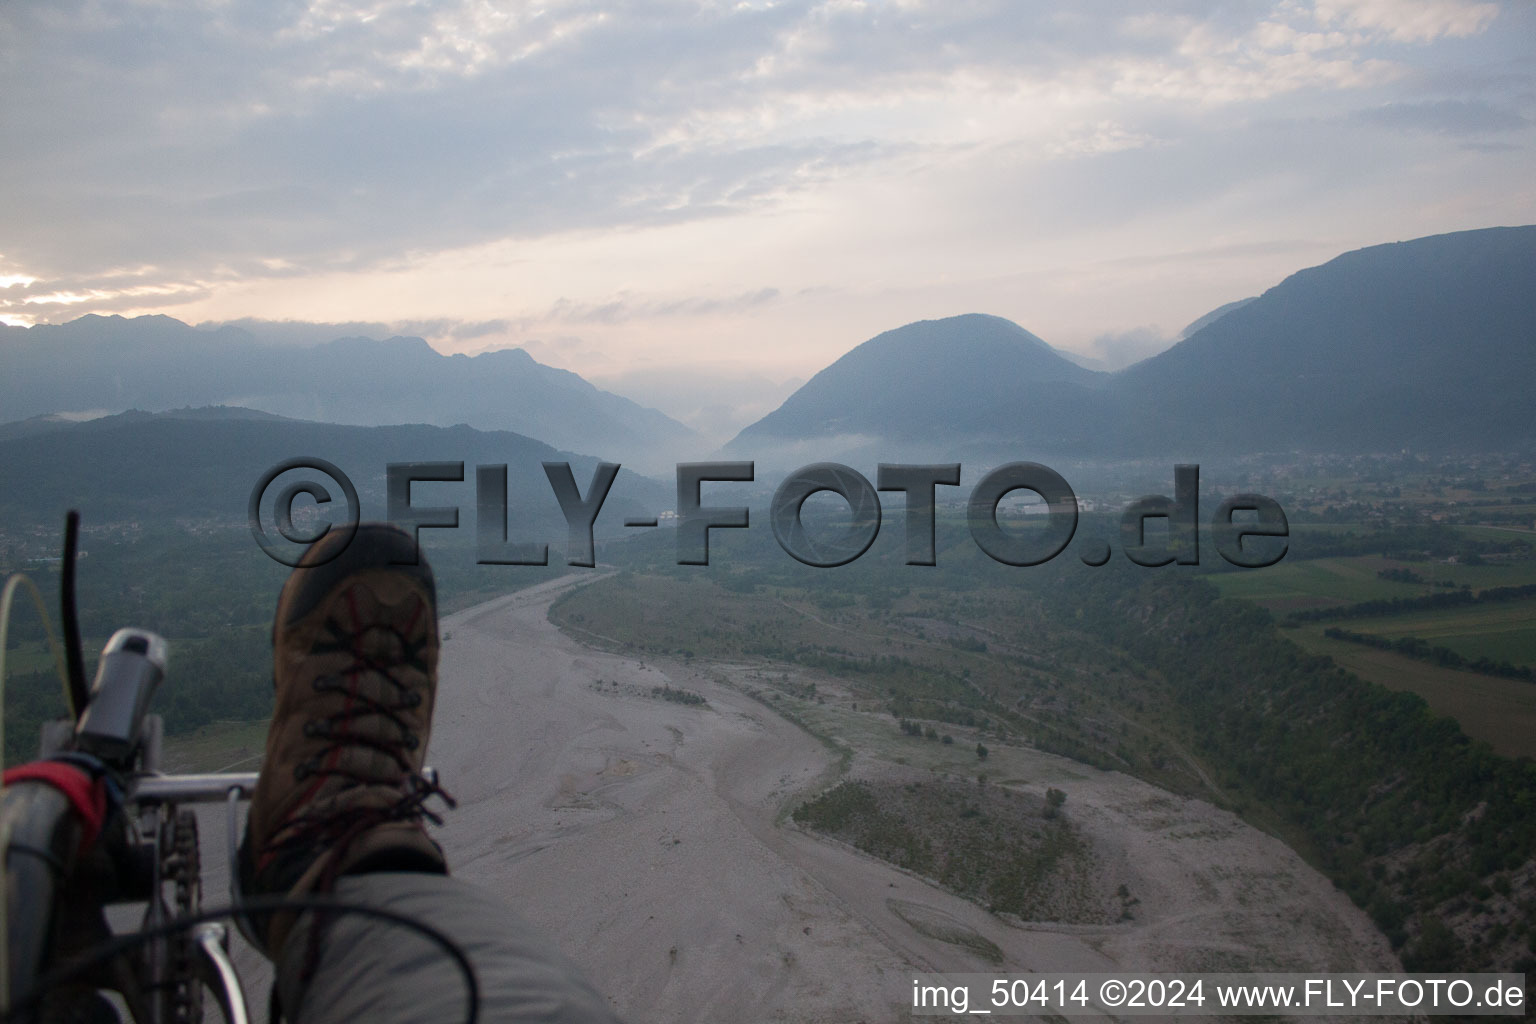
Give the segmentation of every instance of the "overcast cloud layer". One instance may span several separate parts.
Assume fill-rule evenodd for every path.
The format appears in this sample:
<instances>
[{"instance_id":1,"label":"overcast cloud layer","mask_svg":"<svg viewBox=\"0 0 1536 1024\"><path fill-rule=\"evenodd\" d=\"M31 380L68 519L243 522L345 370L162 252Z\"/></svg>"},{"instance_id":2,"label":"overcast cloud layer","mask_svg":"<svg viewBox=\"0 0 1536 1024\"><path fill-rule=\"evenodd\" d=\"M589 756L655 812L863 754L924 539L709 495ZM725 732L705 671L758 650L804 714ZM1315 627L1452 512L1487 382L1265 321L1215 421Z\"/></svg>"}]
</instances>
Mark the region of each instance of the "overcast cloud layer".
<instances>
[{"instance_id":1,"label":"overcast cloud layer","mask_svg":"<svg viewBox=\"0 0 1536 1024\"><path fill-rule=\"evenodd\" d=\"M1103 359L1149 350L1213 306L1262 291L1289 271L1362 245L1458 229L1536 221L1536 7L1457 0L1334 0L1231 3L1025 5L1016 2L550 3L82 3L18 0L0 8L0 322L61 322L87 312L166 312L192 322L254 318L376 323L425 335L446 351L525 345L536 357L601 380L639 379L672 366L806 376L864 338L910 320L978 310L1010 317L1054 344Z\"/></svg>"}]
</instances>

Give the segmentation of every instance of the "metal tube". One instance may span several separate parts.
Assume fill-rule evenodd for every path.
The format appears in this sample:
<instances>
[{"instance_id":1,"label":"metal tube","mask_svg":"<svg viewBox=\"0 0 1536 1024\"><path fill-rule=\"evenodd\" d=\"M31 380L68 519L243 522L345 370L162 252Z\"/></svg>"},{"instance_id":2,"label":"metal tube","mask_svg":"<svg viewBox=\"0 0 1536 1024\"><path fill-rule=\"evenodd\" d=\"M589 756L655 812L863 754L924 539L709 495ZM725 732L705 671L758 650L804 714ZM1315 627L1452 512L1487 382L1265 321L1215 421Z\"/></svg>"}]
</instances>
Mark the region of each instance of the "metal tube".
<instances>
[{"instance_id":1,"label":"metal tube","mask_svg":"<svg viewBox=\"0 0 1536 1024\"><path fill-rule=\"evenodd\" d=\"M231 789L228 795L226 829L227 863L227 880L231 906L235 909L234 920L239 932L253 948L262 949L264 945L257 936L254 924L242 909L244 898L240 874L239 851L239 818L237 805L241 795L238 790Z\"/></svg>"},{"instance_id":2,"label":"metal tube","mask_svg":"<svg viewBox=\"0 0 1536 1024\"><path fill-rule=\"evenodd\" d=\"M210 773L175 775L146 775L130 780L127 800L141 804L219 802L226 800L231 791L238 791L242 798L248 799L254 791L258 776L255 772L236 773Z\"/></svg>"},{"instance_id":3,"label":"metal tube","mask_svg":"<svg viewBox=\"0 0 1536 1024\"><path fill-rule=\"evenodd\" d=\"M195 928L194 939L201 955L199 961L200 973L205 984L218 1000L227 1024L249 1024L249 1017L243 990L238 974L228 956L224 945L227 935L226 929L218 923L208 923Z\"/></svg>"}]
</instances>

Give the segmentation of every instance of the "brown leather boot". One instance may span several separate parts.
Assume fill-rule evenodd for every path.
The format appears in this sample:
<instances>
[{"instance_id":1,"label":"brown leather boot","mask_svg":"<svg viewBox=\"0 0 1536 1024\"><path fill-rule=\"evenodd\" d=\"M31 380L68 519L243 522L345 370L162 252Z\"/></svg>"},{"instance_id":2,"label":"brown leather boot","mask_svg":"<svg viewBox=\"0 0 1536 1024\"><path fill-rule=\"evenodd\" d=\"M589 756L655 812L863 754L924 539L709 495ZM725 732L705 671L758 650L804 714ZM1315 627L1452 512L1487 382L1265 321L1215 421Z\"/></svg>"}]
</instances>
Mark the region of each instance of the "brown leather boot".
<instances>
[{"instance_id":1,"label":"brown leather boot","mask_svg":"<svg viewBox=\"0 0 1536 1024\"><path fill-rule=\"evenodd\" d=\"M452 799L421 775L431 725L439 647L434 578L423 557L414 565L402 564L418 554L410 534L386 524L362 524L348 545L345 531L333 531L310 548L281 591L273 632L276 703L240 858L243 891L250 896L299 895L330 891L339 875L380 870L447 871L442 851L425 833L422 817L440 820L422 805L433 794ZM297 914L258 915L253 921L270 957L278 958Z\"/></svg>"}]
</instances>

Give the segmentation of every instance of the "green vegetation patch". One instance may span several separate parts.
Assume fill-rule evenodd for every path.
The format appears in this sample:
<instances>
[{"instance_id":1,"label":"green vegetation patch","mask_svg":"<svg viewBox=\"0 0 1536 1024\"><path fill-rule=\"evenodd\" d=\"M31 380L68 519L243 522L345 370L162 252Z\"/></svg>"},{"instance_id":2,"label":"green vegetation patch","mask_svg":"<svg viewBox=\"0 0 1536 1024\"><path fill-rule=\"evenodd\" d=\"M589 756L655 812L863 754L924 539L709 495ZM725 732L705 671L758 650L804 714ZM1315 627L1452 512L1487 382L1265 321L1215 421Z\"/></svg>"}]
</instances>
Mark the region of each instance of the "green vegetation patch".
<instances>
[{"instance_id":1,"label":"green vegetation patch","mask_svg":"<svg viewBox=\"0 0 1536 1024\"><path fill-rule=\"evenodd\" d=\"M995 944L968 926L931 907L896 899L887 899L886 904L889 909L921 935L968 949L989 962L1000 964L1005 960L1002 950Z\"/></svg>"},{"instance_id":2,"label":"green vegetation patch","mask_svg":"<svg viewBox=\"0 0 1536 1024\"><path fill-rule=\"evenodd\" d=\"M1263 611L1242 603L1214 600L1214 593L1168 576L1078 573L1057 591L1064 612L1100 624L1109 636L1168 681L1172 699L1190 721L1204 726L1192 739L1239 806L1256 801L1277 817L1289 839L1377 921L1411 970L1487 969L1492 964L1523 971L1536 965L1532 894L1526 879L1536 844L1536 763L1499 759L1486 744L1471 743L1453 721L1435 716L1422 701L1365 684L1325 659L1308 657L1282 640ZM1443 941L1442 923L1452 930L1454 942ZM1497 929L1500 920L1518 921L1516 928Z\"/></svg>"},{"instance_id":3,"label":"green vegetation patch","mask_svg":"<svg viewBox=\"0 0 1536 1024\"><path fill-rule=\"evenodd\" d=\"M651 695L658 699L689 706L707 706L707 700L701 694L667 684L665 685L652 687Z\"/></svg>"},{"instance_id":4,"label":"green vegetation patch","mask_svg":"<svg viewBox=\"0 0 1536 1024\"><path fill-rule=\"evenodd\" d=\"M1395 638L1414 637L1454 651L1471 662L1481 658L1527 666L1536 666L1536 600L1529 600L1499 604L1481 604L1438 612L1415 612L1350 621L1352 628Z\"/></svg>"},{"instance_id":5,"label":"green vegetation patch","mask_svg":"<svg viewBox=\"0 0 1536 1024\"><path fill-rule=\"evenodd\" d=\"M871 855L934 880L996 912L1012 913L1026 919L1084 924L1113 922L1112 895L1095 878L1091 847L1072 824L1066 811L1033 795L979 781L928 780L901 782L844 781L792 812L795 822L850 844Z\"/></svg>"},{"instance_id":6,"label":"green vegetation patch","mask_svg":"<svg viewBox=\"0 0 1536 1024\"><path fill-rule=\"evenodd\" d=\"M1365 680L1392 690L1406 691L1423 698L1435 713L1454 718L1469 737L1488 743L1497 752L1507 757L1536 757L1536 685L1527 682L1466 671L1412 659L1394 652L1328 638L1321 627L1288 631L1287 636L1308 652L1329 656L1332 661Z\"/></svg>"},{"instance_id":7,"label":"green vegetation patch","mask_svg":"<svg viewBox=\"0 0 1536 1024\"><path fill-rule=\"evenodd\" d=\"M1364 602L1427 596L1465 587L1477 590L1499 587L1529 585L1536 581L1536 563L1524 561L1500 565L1471 566L1441 562L1403 561L1376 555L1346 556L1308 559L1289 556L1280 563L1260 570L1212 573L1206 577L1224 596L1248 599L1280 615Z\"/></svg>"}]
</instances>

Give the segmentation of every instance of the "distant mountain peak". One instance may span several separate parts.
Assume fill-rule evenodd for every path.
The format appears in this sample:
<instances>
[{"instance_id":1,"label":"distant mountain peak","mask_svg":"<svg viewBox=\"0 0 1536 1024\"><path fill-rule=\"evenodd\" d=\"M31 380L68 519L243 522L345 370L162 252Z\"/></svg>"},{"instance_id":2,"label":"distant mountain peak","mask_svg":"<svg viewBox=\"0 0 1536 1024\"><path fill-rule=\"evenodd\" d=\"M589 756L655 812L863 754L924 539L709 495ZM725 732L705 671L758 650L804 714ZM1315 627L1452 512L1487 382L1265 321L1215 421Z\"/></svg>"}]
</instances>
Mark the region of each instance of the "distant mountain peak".
<instances>
[{"instance_id":1,"label":"distant mountain peak","mask_svg":"<svg viewBox=\"0 0 1536 1024\"><path fill-rule=\"evenodd\" d=\"M211 405L239 406L303 420L367 426L415 422L443 426L464 421L481 430L510 430L565 449L625 463L649 472L669 472L677 460L702 455L703 442L692 430L661 413L599 389L571 371L544 365L520 348L462 358L440 354L421 337L395 336L381 341L355 334L312 345L274 345L239 327L216 331L194 328L170 317L88 316L67 323L6 332L0 338L0 409L9 420L66 410L178 409Z\"/></svg>"},{"instance_id":2,"label":"distant mountain peak","mask_svg":"<svg viewBox=\"0 0 1536 1024\"><path fill-rule=\"evenodd\" d=\"M828 370L846 363L871 366L894 360L908 360L950 373L957 358L1025 358L1033 368L1046 379L1086 380L1092 373L1066 359L1050 345L1023 327L1003 317L988 314L968 313L943 318L916 321L882 333L857 346L831 365Z\"/></svg>"},{"instance_id":3,"label":"distant mountain peak","mask_svg":"<svg viewBox=\"0 0 1536 1024\"><path fill-rule=\"evenodd\" d=\"M1014 417L1010 407L1022 402L1059 403L1079 390L1093 389L1105 375L1070 361L1037 336L1001 316L973 313L911 323L882 333L858 345L808 381L772 413L742 431L727 449L744 453L777 440L804 440L816 437L854 439L884 437L907 443L942 443L947 438L994 436L1007 432Z\"/></svg>"},{"instance_id":4,"label":"distant mountain peak","mask_svg":"<svg viewBox=\"0 0 1536 1024\"><path fill-rule=\"evenodd\" d=\"M535 358L522 347L508 347L481 352L474 355L457 354L452 358L466 360L483 359L494 362L506 362L523 365L531 365L536 363Z\"/></svg>"},{"instance_id":5,"label":"distant mountain peak","mask_svg":"<svg viewBox=\"0 0 1536 1024\"><path fill-rule=\"evenodd\" d=\"M726 449L740 456L767 457L776 450L884 460L917 452L949 461L965 450L1013 460L1023 454L1097 458L1288 451L1394 451L1403 448L1499 450L1536 441L1528 393L1536 365L1536 225L1467 231L1363 248L1292 274L1257 298L1226 304L1189 325L1179 343L1115 374L1095 372L1070 361L1025 329L999 317L977 314L914 322L865 341L819 372L772 413L742 431Z\"/></svg>"}]
</instances>

